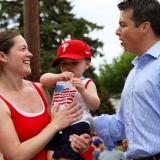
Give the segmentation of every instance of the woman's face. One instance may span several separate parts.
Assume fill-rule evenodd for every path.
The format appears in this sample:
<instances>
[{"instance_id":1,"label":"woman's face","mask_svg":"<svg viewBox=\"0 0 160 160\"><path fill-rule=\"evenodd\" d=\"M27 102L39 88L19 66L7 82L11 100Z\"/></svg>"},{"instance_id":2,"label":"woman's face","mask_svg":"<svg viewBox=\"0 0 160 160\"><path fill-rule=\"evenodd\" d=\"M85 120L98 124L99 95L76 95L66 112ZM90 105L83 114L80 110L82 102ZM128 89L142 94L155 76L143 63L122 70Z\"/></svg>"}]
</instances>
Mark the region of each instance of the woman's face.
<instances>
[{"instance_id":1,"label":"woman's face","mask_svg":"<svg viewBox=\"0 0 160 160\"><path fill-rule=\"evenodd\" d=\"M4 69L8 71L9 72L14 73L14 75L21 76L22 78L27 76L32 73L31 72L30 62L32 57L33 56L31 52L29 52L27 43L26 42L24 38L20 35L19 35L14 38L13 37L14 45L6 56L6 63Z\"/></svg>"}]
</instances>

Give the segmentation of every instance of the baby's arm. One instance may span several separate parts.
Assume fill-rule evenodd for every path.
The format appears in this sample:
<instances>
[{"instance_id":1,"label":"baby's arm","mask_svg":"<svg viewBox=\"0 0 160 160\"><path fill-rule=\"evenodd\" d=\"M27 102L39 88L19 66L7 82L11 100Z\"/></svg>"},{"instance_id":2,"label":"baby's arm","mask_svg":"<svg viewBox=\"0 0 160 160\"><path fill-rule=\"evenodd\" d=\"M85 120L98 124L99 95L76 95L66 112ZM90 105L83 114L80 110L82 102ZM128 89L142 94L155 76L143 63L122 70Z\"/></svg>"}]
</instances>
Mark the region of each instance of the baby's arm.
<instances>
[{"instance_id":1,"label":"baby's arm","mask_svg":"<svg viewBox=\"0 0 160 160\"><path fill-rule=\"evenodd\" d=\"M72 83L76 88L81 95L84 101L90 110L94 111L94 110L98 109L100 104L100 100L98 96L96 86L93 81L90 81L87 86L87 87L86 89L82 82L79 78L72 78L71 81Z\"/></svg>"},{"instance_id":2,"label":"baby's arm","mask_svg":"<svg viewBox=\"0 0 160 160\"><path fill-rule=\"evenodd\" d=\"M45 86L53 88L54 86L55 88L56 83L59 81L67 81L69 80L74 76L72 72L63 72L58 74L52 73L47 73L43 74L40 78L40 82Z\"/></svg>"}]
</instances>

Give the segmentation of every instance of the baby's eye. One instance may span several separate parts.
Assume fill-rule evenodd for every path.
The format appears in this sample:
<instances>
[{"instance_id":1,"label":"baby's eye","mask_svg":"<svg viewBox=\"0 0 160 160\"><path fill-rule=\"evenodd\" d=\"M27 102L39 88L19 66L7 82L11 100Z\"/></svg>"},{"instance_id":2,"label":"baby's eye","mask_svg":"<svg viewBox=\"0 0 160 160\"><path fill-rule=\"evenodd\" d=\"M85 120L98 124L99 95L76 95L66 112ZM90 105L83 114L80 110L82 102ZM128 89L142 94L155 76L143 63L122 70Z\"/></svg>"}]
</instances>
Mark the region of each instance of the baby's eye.
<instances>
[{"instance_id":1,"label":"baby's eye","mask_svg":"<svg viewBox=\"0 0 160 160\"><path fill-rule=\"evenodd\" d=\"M80 62L79 61L67 62L64 61L60 62L61 67L62 66L66 66L70 65L75 66L79 64Z\"/></svg>"},{"instance_id":2,"label":"baby's eye","mask_svg":"<svg viewBox=\"0 0 160 160\"><path fill-rule=\"evenodd\" d=\"M71 65L76 65L80 62L77 61L75 61L71 63L73 64Z\"/></svg>"}]
</instances>

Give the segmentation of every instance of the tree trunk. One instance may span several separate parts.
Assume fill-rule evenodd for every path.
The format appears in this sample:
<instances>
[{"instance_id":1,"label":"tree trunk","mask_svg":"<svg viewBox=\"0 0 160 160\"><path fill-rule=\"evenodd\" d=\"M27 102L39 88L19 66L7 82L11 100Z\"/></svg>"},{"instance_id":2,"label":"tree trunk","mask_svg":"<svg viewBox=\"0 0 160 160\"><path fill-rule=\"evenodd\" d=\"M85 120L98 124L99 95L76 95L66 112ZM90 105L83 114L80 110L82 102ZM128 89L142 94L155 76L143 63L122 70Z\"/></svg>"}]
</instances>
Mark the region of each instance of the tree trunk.
<instances>
[{"instance_id":1,"label":"tree trunk","mask_svg":"<svg viewBox=\"0 0 160 160\"><path fill-rule=\"evenodd\" d=\"M32 73L28 78L29 80L34 81L39 81L40 75L40 41L39 24L39 1L37 0L24 0L24 6L23 10L24 14L24 37L26 40L28 44L29 50L32 52L33 56L32 60L31 61L31 65Z\"/></svg>"}]
</instances>

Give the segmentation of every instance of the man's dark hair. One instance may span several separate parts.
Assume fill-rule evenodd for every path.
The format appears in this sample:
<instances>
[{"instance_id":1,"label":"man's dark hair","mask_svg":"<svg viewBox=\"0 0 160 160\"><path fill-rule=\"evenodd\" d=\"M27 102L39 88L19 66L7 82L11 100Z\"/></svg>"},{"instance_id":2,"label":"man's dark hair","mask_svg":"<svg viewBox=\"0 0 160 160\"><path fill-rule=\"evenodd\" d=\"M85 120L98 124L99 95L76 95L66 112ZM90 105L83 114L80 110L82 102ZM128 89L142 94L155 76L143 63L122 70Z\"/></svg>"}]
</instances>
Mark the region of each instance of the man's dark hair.
<instances>
[{"instance_id":1,"label":"man's dark hair","mask_svg":"<svg viewBox=\"0 0 160 160\"><path fill-rule=\"evenodd\" d=\"M135 23L136 28L137 27L144 22L150 22L152 28L155 35L160 36L160 2L159 4L158 0L124 0L118 4L118 7L120 10L121 11L130 9L133 10L133 14L132 18Z\"/></svg>"}]
</instances>

